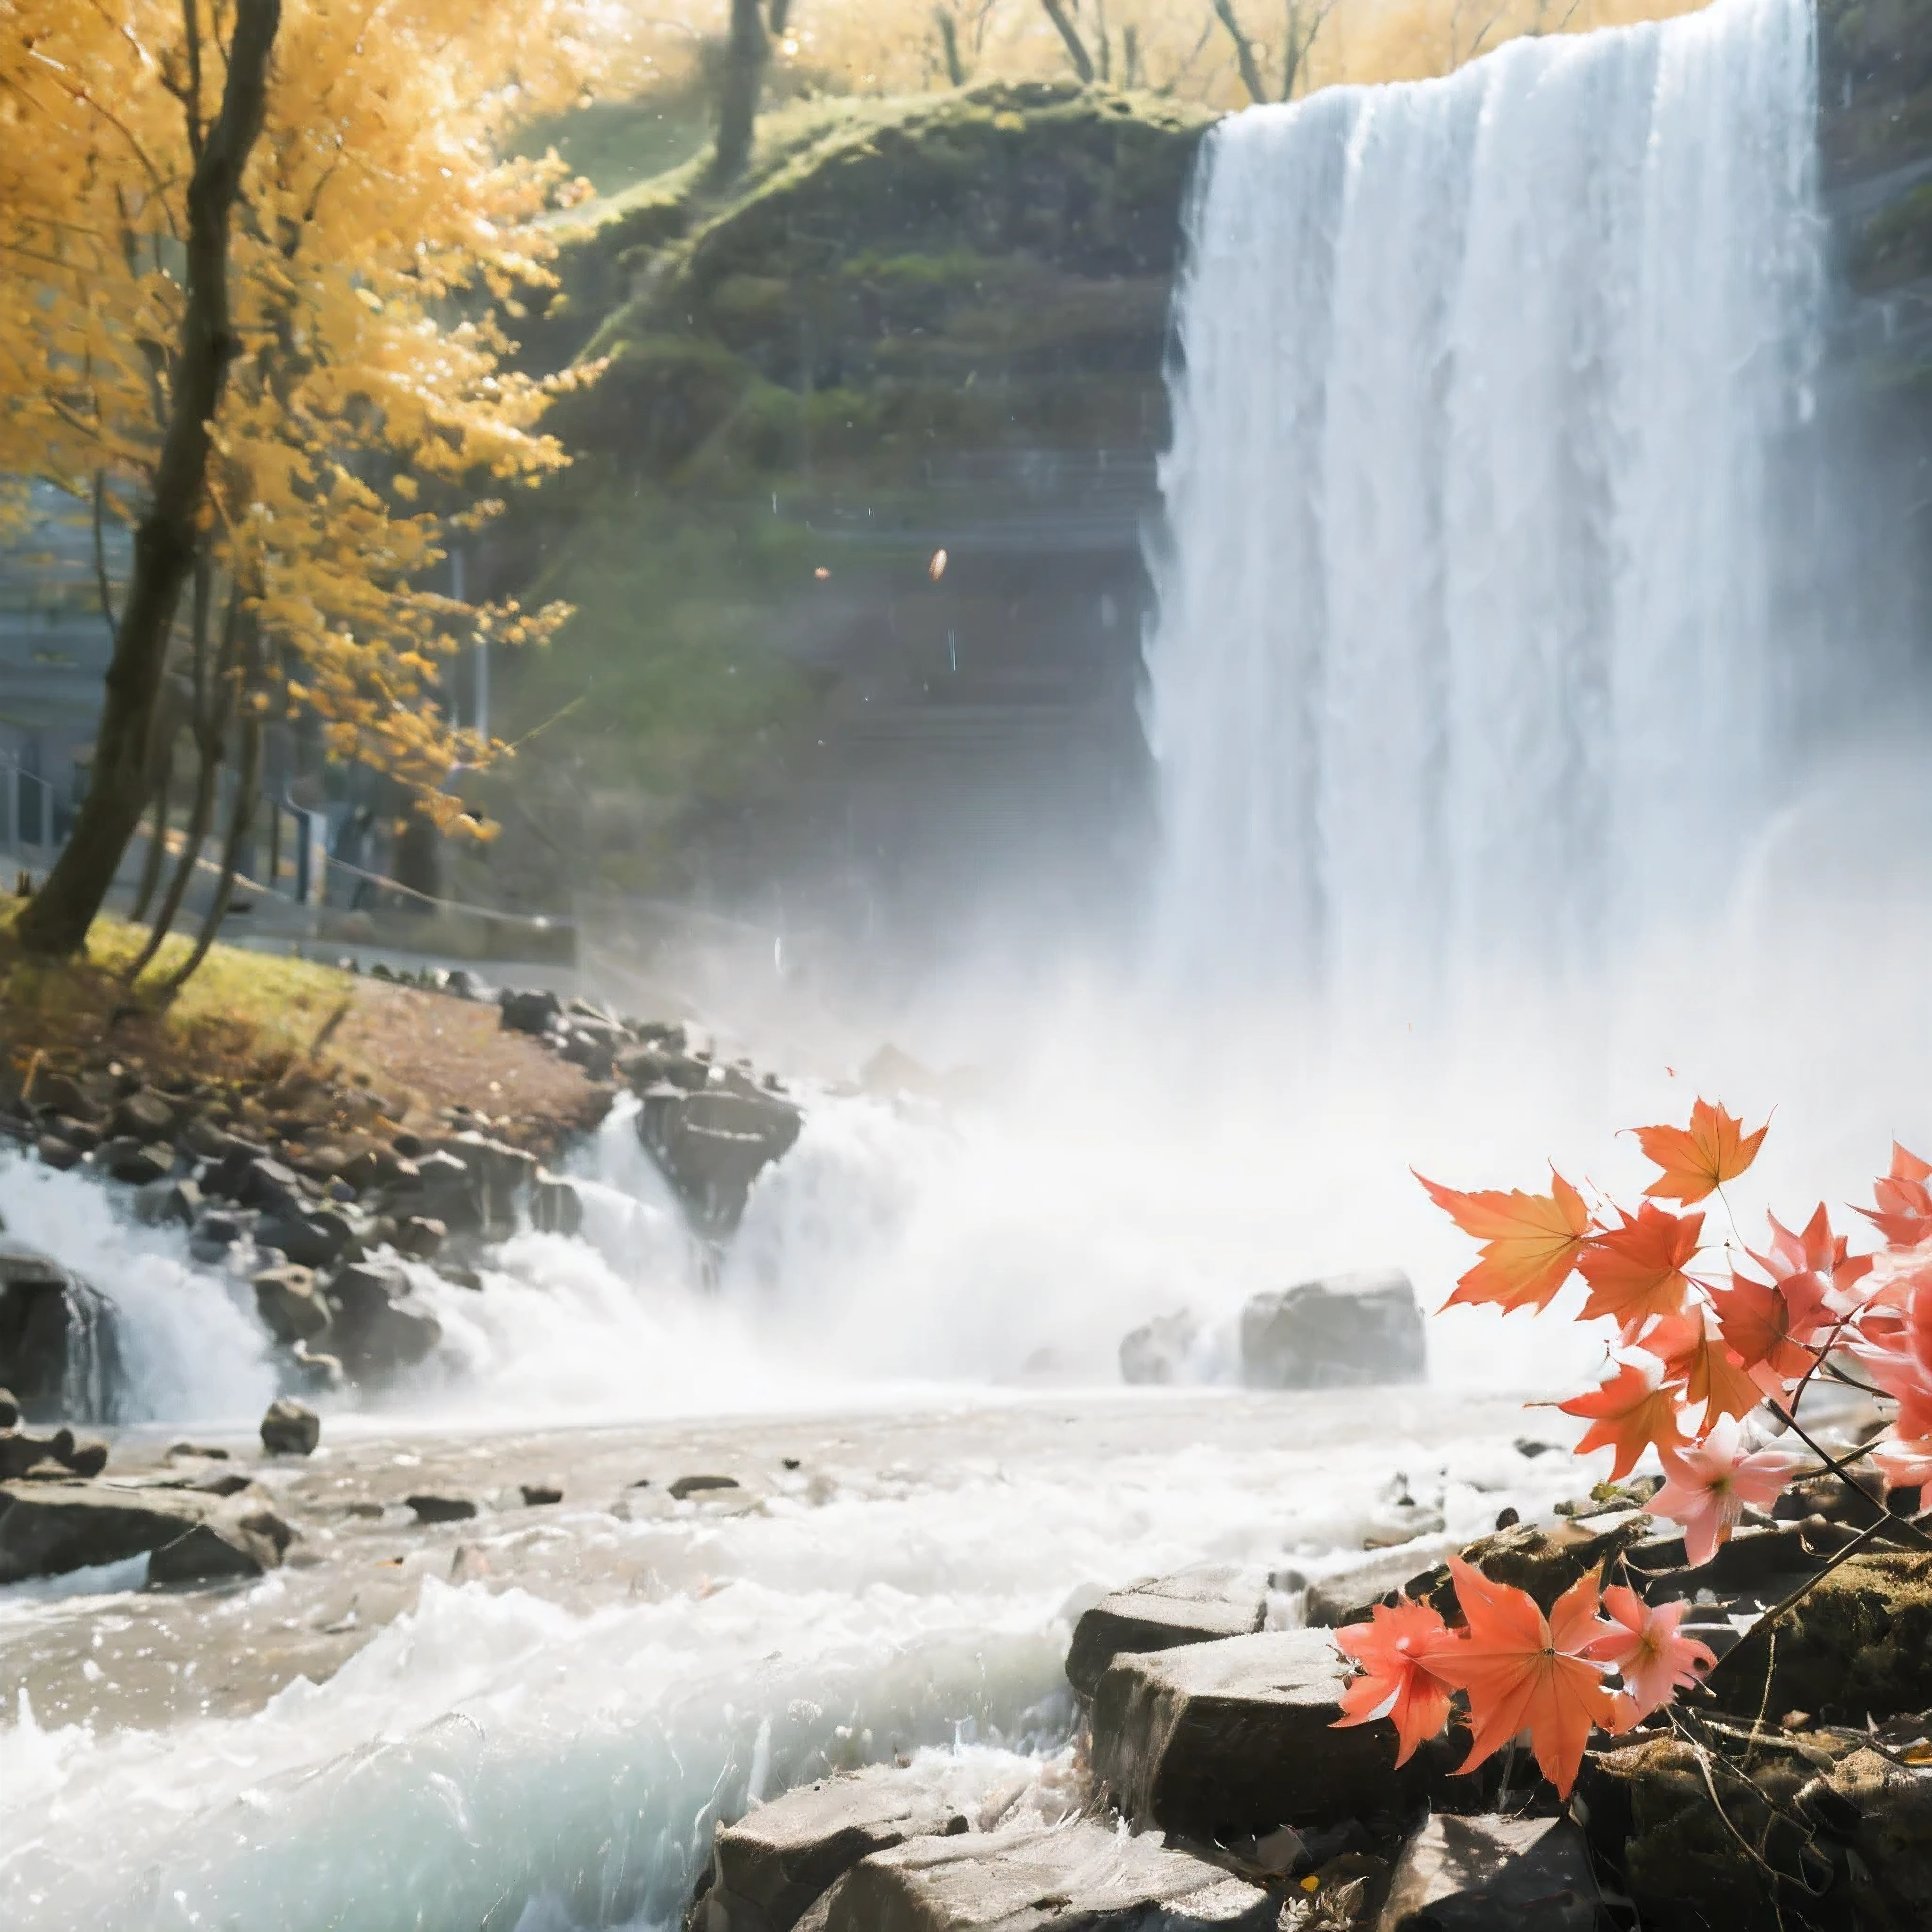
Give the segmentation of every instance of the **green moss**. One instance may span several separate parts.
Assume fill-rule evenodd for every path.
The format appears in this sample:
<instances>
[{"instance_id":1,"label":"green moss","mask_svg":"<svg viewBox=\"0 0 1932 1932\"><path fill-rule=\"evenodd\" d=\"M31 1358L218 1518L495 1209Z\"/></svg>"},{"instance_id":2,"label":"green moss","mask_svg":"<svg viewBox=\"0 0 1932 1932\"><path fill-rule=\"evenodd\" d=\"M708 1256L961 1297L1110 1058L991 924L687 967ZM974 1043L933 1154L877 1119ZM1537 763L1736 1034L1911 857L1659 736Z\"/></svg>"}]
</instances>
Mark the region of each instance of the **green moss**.
<instances>
[{"instance_id":1,"label":"green moss","mask_svg":"<svg viewBox=\"0 0 1932 1932\"><path fill-rule=\"evenodd\" d=\"M1713 1684L1732 1709L1750 1715L1761 1708L1836 1713L1854 1724L1932 1706L1932 1556L1888 1553L1855 1558L1822 1579L1812 1593L1778 1621L1775 1646L1755 1634Z\"/></svg>"}]
</instances>

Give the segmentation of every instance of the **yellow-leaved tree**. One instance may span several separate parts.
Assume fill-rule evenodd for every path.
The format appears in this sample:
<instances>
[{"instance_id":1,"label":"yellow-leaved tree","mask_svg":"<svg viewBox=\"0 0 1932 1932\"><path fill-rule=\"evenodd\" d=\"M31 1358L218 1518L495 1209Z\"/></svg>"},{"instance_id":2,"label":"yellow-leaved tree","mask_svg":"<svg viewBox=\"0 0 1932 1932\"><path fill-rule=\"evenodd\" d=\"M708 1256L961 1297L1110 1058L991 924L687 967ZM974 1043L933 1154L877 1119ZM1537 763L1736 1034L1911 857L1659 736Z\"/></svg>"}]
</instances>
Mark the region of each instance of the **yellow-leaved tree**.
<instances>
[{"instance_id":1,"label":"yellow-leaved tree","mask_svg":"<svg viewBox=\"0 0 1932 1932\"><path fill-rule=\"evenodd\" d=\"M18 925L24 944L58 954L81 945L154 789L159 760L188 709L200 756L190 844L206 832L224 746L240 762L230 854L254 802L263 719L306 711L320 718L332 749L391 771L442 820L460 809L441 789L453 764L484 762L494 749L455 730L436 698L440 662L479 631L508 643L544 637L566 613L458 606L430 586L452 527L486 519L503 491L535 483L565 459L538 424L555 388L506 367L520 292L548 283L549 213L573 193L559 163L505 158L508 130L581 98L601 58L590 0L522 0L513 8L447 0L4 0L0 14L0 477L46 480L134 525L133 563L112 620L116 638L88 788L62 854Z\"/></svg>"}]
</instances>

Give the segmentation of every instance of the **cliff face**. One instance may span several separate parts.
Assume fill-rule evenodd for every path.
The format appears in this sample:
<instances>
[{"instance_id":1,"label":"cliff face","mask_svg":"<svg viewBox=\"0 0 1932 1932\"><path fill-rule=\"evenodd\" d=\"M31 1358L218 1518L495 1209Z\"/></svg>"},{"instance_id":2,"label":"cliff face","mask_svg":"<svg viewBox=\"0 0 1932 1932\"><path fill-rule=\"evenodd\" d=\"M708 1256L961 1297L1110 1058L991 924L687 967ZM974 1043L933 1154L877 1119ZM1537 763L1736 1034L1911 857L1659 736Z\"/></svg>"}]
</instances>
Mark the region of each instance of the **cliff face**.
<instances>
[{"instance_id":1,"label":"cliff face","mask_svg":"<svg viewBox=\"0 0 1932 1932\"><path fill-rule=\"evenodd\" d=\"M606 358L602 380L558 416L577 465L516 522L503 568L540 579L581 609L552 660L523 673L514 722L539 720L584 688L589 702L560 728L584 764L595 870L620 888L707 890L741 902L771 877L807 878L843 920L926 922L990 868L1058 896L1108 897L1090 862L1095 827L1127 828L1143 807L1145 761L1135 710L1146 586L1139 538L1167 427L1163 365L1184 195L1206 115L1163 101L1034 85L853 109L814 124L797 110L774 127L763 172L722 206L706 203L697 169L610 202L566 252L566 296L532 334L536 356Z\"/></svg>"}]
</instances>

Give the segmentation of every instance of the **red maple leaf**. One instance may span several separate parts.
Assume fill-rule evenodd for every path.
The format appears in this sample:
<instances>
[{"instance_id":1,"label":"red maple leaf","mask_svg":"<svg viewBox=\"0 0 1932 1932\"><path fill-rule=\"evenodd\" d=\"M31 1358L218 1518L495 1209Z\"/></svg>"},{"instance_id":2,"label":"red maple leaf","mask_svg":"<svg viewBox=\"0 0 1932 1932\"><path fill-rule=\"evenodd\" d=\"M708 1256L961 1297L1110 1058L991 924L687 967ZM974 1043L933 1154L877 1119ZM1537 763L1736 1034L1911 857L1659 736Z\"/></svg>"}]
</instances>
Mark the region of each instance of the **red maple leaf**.
<instances>
[{"instance_id":1,"label":"red maple leaf","mask_svg":"<svg viewBox=\"0 0 1932 1932\"><path fill-rule=\"evenodd\" d=\"M1684 1269L1697 1252L1704 1216L1701 1213L1680 1216L1646 1202L1634 1219L1619 1210L1622 1226L1598 1234L1583 1248L1577 1264L1591 1290L1581 1316L1582 1319L1615 1318L1626 1334L1632 1336L1648 1319L1680 1312L1691 1287Z\"/></svg>"}]
</instances>

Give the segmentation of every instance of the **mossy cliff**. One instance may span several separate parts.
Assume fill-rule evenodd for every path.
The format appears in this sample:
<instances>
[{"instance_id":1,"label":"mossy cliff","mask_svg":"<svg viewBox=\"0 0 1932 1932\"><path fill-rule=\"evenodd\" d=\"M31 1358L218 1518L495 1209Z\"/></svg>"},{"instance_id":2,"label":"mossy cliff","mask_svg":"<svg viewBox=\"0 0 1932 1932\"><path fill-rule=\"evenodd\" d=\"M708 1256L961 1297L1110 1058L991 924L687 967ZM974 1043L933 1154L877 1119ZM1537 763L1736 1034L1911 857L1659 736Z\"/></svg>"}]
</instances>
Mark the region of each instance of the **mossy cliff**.
<instances>
[{"instance_id":1,"label":"mossy cliff","mask_svg":"<svg viewBox=\"0 0 1932 1932\"><path fill-rule=\"evenodd\" d=\"M1186 190L1207 114L1164 100L1042 85L991 88L910 102L794 106L772 121L751 176L722 200L708 194L700 160L596 206L565 250L562 298L526 332L530 361L602 360L602 379L556 413L575 466L513 520L494 568L577 603L581 613L548 660L521 669L500 729L527 730L581 697L554 736L576 763L594 874L632 889L716 883L825 856L890 873L908 850L894 760L910 754L927 775L970 739L968 764L1012 760L1100 810L1136 784L1132 706L1143 582L1138 538L1167 422L1162 364ZM878 777L881 824L852 815L854 764ZM838 800L819 781L839 765Z\"/></svg>"}]
</instances>

